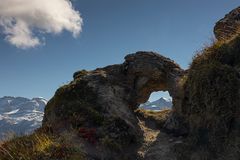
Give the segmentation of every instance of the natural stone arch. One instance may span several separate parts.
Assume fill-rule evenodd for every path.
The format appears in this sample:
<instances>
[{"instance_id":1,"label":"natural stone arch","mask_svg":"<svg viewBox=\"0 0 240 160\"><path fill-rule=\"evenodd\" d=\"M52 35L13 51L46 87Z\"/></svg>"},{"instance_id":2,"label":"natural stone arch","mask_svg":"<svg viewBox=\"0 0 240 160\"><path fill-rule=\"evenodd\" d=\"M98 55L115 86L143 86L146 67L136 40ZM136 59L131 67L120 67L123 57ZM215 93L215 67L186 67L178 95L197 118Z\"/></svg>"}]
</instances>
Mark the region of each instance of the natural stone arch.
<instances>
[{"instance_id":1,"label":"natural stone arch","mask_svg":"<svg viewBox=\"0 0 240 160\"><path fill-rule=\"evenodd\" d=\"M129 80L133 81L133 85L132 83L133 88L136 93L136 102L140 104L141 103L143 103L147 101L151 93L157 91L169 91L169 95L170 93L174 100L178 93L177 93L179 78L183 76L184 72L175 62L156 53L150 52L151 53L143 52L138 52L135 54L131 54L125 57L125 61L123 65L125 66L127 74Z\"/></svg>"},{"instance_id":2,"label":"natural stone arch","mask_svg":"<svg viewBox=\"0 0 240 160\"><path fill-rule=\"evenodd\" d=\"M111 154L103 152L100 153L99 156L111 159L117 159L118 150L114 151L112 147L107 146L106 142L102 143L107 137L109 141L114 141L114 147L119 145L127 157L137 156L133 148L137 148L139 142L143 136L140 128L138 124L138 120L134 112L138 105L147 101L151 93L155 91L169 91L169 92L173 99L173 103L175 103L178 95L178 83L180 78L184 75L184 71L173 61L158 54L153 52L138 52L134 54L127 55L123 64L109 66L91 71L82 70L74 74L74 80L69 84L64 86L57 90L55 95L50 101L46 107L43 123L43 127L50 126L53 131L60 134L67 130L71 130L71 127L78 131L81 128L95 128L99 138L99 147L106 151L110 150ZM86 152L88 152L88 150L85 146Z\"/></svg>"}]
</instances>

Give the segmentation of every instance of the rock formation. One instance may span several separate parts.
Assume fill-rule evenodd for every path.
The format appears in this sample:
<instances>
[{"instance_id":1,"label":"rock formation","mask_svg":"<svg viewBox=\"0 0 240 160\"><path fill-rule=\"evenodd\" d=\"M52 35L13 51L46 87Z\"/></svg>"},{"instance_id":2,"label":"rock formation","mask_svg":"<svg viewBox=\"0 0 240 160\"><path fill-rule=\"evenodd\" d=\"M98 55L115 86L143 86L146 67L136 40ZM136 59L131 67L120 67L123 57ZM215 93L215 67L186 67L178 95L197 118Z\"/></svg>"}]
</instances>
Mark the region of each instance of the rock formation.
<instances>
[{"instance_id":1,"label":"rock formation","mask_svg":"<svg viewBox=\"0 0 240 160\"><path fill-rule=\"evenodd\" d=\"M233 10L229 13L222 19L217 22L214 28L214 33L217 39L220 40L226 40L233 37L237 33L239 33L240 17L240 7L237 8Z\"/></svg>"},{"instance_id":2,"label":"rock formation","mask_svg":"<svg viewBox=\"0 0 240 160\"><path fill-rule=\"evenodd\" d=\"M128 158L132 156L136 156L133 148L137 149L137 147L141 140L142 134L138 125L138 121L134 111L139 105L139 104L147 101L151 93L155 91L168 91L174 100L177 95L177 85L178 81L184 72L180 67L171 60L153 52L137 52L137 53L126 56L124 64L108 66L104 68L99 68L93 71L79 71L74 74L74 80L68 85L62 87L58 90L53 98L46 107L43 126L51 126L54 131L59 132L73 128L78 131L82 129L96 129L96 140L100 146L104 151L108 151L112 154L101 152L102 154L97 156L105 157L105 159L123 159L123 157L118 157L113 154L119 152L119 148L125 155Z\"/></svg>"}]
</instances>

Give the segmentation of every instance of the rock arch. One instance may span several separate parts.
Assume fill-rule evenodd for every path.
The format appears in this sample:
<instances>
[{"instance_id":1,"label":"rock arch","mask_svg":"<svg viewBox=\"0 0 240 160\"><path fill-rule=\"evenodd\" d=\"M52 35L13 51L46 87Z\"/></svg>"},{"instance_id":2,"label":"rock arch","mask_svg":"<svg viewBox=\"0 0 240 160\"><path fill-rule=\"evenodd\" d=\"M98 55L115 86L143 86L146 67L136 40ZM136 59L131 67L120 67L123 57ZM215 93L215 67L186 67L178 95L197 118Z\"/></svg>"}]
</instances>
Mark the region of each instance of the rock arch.
<instances>
[{"instance_id":1,"label":"rock arch","mask_svg":"<svg viewBox=\"0 0 240 160\"><path fill-rule=\"evenodd\" d=\"M138 52L126 56L123 64L109 66L91 71L82 70L74 74L74 80L69 84L62 87L56 91L55 96L51 99L46 108L43 122L43 126L50 126L54 132L61 133L66 130L72 130L69 128L79 131L79 128L95 128L98 135L97 135L100 146L106 150L111 150L111 154L101 153L101 156L109 158L114 157L114 151L102 140L115 141L113 146L120 145L128 157L136 153L132 151L128 152L132 144L136 147L142 137L142 132L139 127L137 118L133 111L138 107L138 105L147 101L151 93L155 91L169 91L174 103L176 103L178 94L178 83L180 78L184 75L184 71L173 61L165 57L153 52ZM115 140L119 138L119 142Z\"/></svg>"},{"instance_id":2,"label":"rock arch","mask_svg":"<svg viewBox=\"0 0 240 160\"><path fill-rule=\"evenodd\" d=\"M136 102L138 103L142 103L146 102L152 92L157 91L169 91L170 94L174 100L177 95L177 85L180 77L184 76L184 72L175 62L156 53L150 52L138 52L135 54L131 54L125 57L124 68L126 68L126 75L128 78L128 80L132 81L132 84L130 84L133 88L133 89L136 94Z\"/></svg>"},{"instance_id":3,"label":"rock arch","mask_svg":"<svg viewBox=\"0 0 240 160\"><path fill-rule=\"evenodd\" d=\"M159 153L157 157L160 158L170 155L176 154L177 159L201 159L202 155L202 149L206 152L208 159L218 159L211 156L228 157L224 159L239 159L239 148L231 148L231 146L239 146L240 142L239 137L240 112L239 105L239 87L240 83L239 74L239 35L238 31L239 21L239 7L231 12L223 19L218 22L214 29L215 35L218 40L215 44L203 50L201 54L195 57L189 69L186 71L182 69L173 61L154 52L139 52L132 54L126 56L123 64L113 65L91 71L79 71L74 74L74 80L69 84L58 89L55 95L46 107L43 127L50 126L54 132L60 133L71 128L65 126L72 126L73 130L77 131L81 128L95 128L98 144L93 146L98 154L94 155L98 158L118 160L123 159L137 159L137 154L138 145L142 140L143 134L138 124L138 120L134 111L140 103L146 102L153 91L168 91L173 99L173 110L164 125L165 129L170 130L171 134L176 133L181 135L186 135L181 143L174 147L174 152L168 149L169 154ZM121 152L127 157L119 157L119 152ZM85 147L87 153L92 154L92 147L90 151ZM106 152L99 152L99 149ZM81 134L77 136L81 139Z\"/></svg>"}]
</instances>

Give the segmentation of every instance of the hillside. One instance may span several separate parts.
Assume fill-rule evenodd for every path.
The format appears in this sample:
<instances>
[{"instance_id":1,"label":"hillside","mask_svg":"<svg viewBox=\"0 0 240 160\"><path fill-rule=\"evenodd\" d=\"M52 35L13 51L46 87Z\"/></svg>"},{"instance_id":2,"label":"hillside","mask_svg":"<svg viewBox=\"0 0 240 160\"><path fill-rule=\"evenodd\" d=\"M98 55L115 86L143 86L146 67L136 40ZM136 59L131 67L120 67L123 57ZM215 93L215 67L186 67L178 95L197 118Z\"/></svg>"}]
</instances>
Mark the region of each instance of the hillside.
<instances>
[{"instance_id":1,"label":"hillside","mask_svg":"<svg viewBox=\"0 0 240 160\"><path fill-rule=\"evenodd\" d=\"M170 109L172 107L172 103L171 99L166 99L168 98L161 97L161 98L155 101L150 102L148 101L145 103L140 105L139 108L147 110L157 110Z\"/></svg>"}]
</instances>

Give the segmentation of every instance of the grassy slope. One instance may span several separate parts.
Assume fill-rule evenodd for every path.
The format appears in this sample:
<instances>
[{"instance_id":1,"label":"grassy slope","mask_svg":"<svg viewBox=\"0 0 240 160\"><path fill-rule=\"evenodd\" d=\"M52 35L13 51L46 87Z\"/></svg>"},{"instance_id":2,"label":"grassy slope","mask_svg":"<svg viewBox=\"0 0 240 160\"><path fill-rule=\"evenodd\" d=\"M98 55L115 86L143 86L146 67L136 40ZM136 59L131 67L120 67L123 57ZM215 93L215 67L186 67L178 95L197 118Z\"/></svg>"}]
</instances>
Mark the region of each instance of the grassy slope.
<instances>
[{"instance_id":1,"label":"grassy slope","mask_svg":"<svg viewBox=\"0 0 240 160\"><path fill-rule=\"evenodd\" d=\"M210 46L203 49L200 53L195 56L191 65L184 85L185 95L183 102L182 114L184 115L189 125L190 139L190 146L181 146L179 152L181 155L179 159L186 159L184 155L188 155L191 153L185 153L195 148L195 152L198 147L201 158L214 159L229 149L233 156L235 151L239 150L240 148L230 148L233 146L238 146L239 142L237 133L239 133L235 127L239 122L238 116L240 112L239 106L240 102L239 92L240 82L239 70L240 68L240 36L237 35L230 40L216 42Z\"/></svg>"},{"instance_id":2,"label":"grassy slope","mask_svg":"<svg viewBox=\"0 0 240 160\"><path fill-rule=\"evenodd\" d=\"M53 135L44 133L40 131L38 131L33 134L28 136L17 137L13 139L0 144L0 160L50 160L48 159L55 160L74 160L76 159L81 160L85 160L84 155L79 148L76 147L69 143L64 139L62 137L58 137Z\"/></svg>"}]
</instances>

